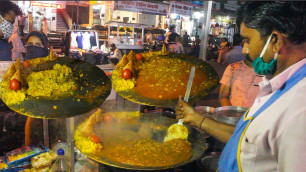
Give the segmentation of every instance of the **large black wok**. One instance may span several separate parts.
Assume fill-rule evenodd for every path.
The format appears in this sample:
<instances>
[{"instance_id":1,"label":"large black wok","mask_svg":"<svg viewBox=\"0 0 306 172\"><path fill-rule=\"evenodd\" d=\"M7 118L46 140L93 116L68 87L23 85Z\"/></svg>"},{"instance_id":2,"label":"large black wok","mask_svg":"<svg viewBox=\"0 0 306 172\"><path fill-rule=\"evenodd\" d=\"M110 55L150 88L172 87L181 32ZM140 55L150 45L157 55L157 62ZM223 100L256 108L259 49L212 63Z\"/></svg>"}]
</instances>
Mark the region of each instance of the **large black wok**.
<instances>
[{"instance_id":1,"label":"large black wok","mask_svg":"<svg viewBox=\"0 0 306 172\"><path fill-rule=\"evenodd\" d=\"M70 117L86 113L99 106L103 103L110 93L111 88L111 84L110 80L106 75L103 70L89 63L79 60L68 58L57 58L56 60L41 64L40 64L35 67L35 71L42 71L50 69L56 64L66 65L72 69L72 72L77 89L74 90L72 96L65 97L57 100L53 100L49 98L41 97L34 97L28 96L24 101L17 103L8 105L9 108L23 115L39 118L51 119L56 118L63 118ZM3 99L3 100L5 104L5 99Z\"/></svg>"},{"instance_id":2,"label":"large black wok","mask_svg":"<svg viewBox=\"0 0 306 172\"><path fill-rule=\"evenodd\" d=\"M206 62L200 59L188 55L177 53L170 53L167 55L159 55L157 59L154 54L145 60L141 65L148 64L155 64L155 61L162 61L157 64L162 64L164 59L169 60L175 60L180 61L176 63L181 63L182 67L188 64L196 67L196 73L194 79L194 83L196 79L197 80L201 80L202 76L198 74L202 73L205 74L206 78L202 83L198 85L199 90L195 95L191 90L189 101L191 103L198 101L207 95L217 87L219 79L217 74L215 70ZM139 78L139 76L136 80L136 85L134 89L126 90L120 90L116 89L116 83L121 84L120 82L113 82L122 79L121 75L119 76L113 74L112 79L113 87L118 94L126 99L136 103L152 106L167 107L176 105L178 101L180 94L174 93L176 92L168 93L176 96L176 98L171 99L159 98L153 99L155 98L150 98L138 92L135 88L140 86L141 85L137 85ZM155 70L156 75L151 75L147 77L155 78L155 80L159 76L164 75L168 72L156 70L160 67L157 65ZM184 74L182 69L178 67L177 72L174 76L169 76L169 80L171 80L171 77L176 78L181 78ZM184 80L185 85L180 85L180 83L176 83L176 85L179 85L185 89L189 78L184 78L187 80ZM146 88L147 92L156 89L153 87ZM165 81L160 84L166 85L168 84L168 80ZM120 69L115 69L117 72ZM143 54L149 54L149 52ZM173 66L170 65L169 68Z\"/></svg>"},{"instance_id":3,"label":"large black wok","mask_svg":"<svg viewBox=\"0 0 306 172\"><path fill-rule=\"evenodd\" d=\"M206 144L205 135L199 132L193 128L187 125L189 132L188 142L192 143L193 154L191 158L186 160L183 162L169 166L151 167L137 166L125 164L113 161L102 156L96 156L91 154L83 153L88 157L96 162L100 163L114 167L125 169L136 170L157 170L168 169L178 167L184 165L197 159L205 152ZM161 115L161 113L145 113L141 115L139 120L143 123L149 128L159 125L163 126L163 130L153 133L151 138L160 142L162 142L166 134L168 127L173 124L178 122L176 119L172 119ZM140 124L137 126L133 126L129 128L126 128L126 130L130 130L136 133L143 129ZM95 124L94 129L95 133L97 133L102 129L101 125L106 125L105 123L101 122ZM101 141L103 144L103 139Z\"/></svg>"}]
</instances>

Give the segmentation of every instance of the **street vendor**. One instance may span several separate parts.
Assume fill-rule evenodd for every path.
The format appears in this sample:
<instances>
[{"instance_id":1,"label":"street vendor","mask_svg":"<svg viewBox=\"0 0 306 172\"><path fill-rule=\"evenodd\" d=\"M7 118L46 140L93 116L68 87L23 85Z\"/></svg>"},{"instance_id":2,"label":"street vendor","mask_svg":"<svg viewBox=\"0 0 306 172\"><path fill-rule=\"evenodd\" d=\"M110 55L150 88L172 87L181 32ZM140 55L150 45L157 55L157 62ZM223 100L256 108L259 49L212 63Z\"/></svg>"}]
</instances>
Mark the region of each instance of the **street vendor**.
<instances>
[{"instance_id":1,"label":"street vendor","mask_svg":"<svg viewBox=\"0 0 306 172\"><path fill-rule=\"evenodd\" d=\"M41 57L45 57L49 55L48 44L48 40L47 36L43 33L36 31L30 32L26 39L26 55L25 60L33 59L36 58Z\"/></svg>"},{"instance_id":2,"label":"street vendor","mask_svg":"<svg viewBox=\"0 0 306 172\"><path fill-rule=\"evenodd\" d=\"M43 33L36 31L30 32L26 39L26 53L25 60L27 60L41 57L45 57L49 55L48 45L49 43L47 36ZM25 129L25 145L34 144L32 143L37 143L43 140L43 131L42 133L43 127L43 120L30 117L28 117L26 122Z\"/></svg>"},{"instance_id":3,"label":"street vendor","mask_svg":"<svg viewBox=\"0 0 306 172\"><path fill-rule=\"evenodd\" d=\"M306 51L305 33L306 3L296 1L294 2L252 1L243 4L239 11L237 19L237 23L240 27L240 33L244 40L243 53L247 55L251 60L254 71L258 74L266 76L260 84L260 90L253 105L239 121L236 127L219 122L201 115L180 98L177 108L177 118L184 118L184 122L188 123L205 131L219 140L227 143L222 153L219 163L219 171L222 172L228 171L232 172L241 171L263 171L302 172L306 171L305 161L306 159L306 106L305 102L306 84L306 61L305 57Z\"/></svg>"}]
</instances>

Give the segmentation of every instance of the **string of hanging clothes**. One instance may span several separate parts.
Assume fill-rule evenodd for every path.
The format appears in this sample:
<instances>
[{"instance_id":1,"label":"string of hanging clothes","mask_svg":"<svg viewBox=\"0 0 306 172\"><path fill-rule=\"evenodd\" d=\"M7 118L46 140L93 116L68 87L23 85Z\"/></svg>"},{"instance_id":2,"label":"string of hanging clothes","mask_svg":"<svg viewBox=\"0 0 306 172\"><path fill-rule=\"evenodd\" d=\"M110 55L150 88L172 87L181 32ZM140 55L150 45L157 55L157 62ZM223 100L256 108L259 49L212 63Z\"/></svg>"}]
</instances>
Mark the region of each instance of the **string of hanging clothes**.
<instances>
[{"instance_id":1,"label":"string of hanging clothes","mask_svg":"<svg viewBox=\"0 0 306 172\"><path fill-rule=\"evenodd\" d=\"M93 30L71 30L71 38L70 49L76 49L91 50L99 47L99 42L98 35L97 31Z\"/></svg>"}]
</instances>

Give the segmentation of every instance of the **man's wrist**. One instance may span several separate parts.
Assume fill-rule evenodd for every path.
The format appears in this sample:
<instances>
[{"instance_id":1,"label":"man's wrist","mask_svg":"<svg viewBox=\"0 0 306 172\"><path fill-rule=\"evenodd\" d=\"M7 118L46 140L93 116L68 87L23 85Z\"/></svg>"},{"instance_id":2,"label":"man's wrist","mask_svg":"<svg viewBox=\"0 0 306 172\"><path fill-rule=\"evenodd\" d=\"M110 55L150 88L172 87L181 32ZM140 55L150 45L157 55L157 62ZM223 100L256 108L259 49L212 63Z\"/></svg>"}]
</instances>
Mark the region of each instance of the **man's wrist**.
<instances>
[{"instance_id":1,"label":"man's wrist","mask_svg":"<svg viewBox=\"0 0 306 172\"><path fill-rule=\"evenodd\" d=\"M203 117L201 114L195 111L194 114L194 119L190 124L195 127L198 128L200 124Z\"/></svg>"}]
</instances>

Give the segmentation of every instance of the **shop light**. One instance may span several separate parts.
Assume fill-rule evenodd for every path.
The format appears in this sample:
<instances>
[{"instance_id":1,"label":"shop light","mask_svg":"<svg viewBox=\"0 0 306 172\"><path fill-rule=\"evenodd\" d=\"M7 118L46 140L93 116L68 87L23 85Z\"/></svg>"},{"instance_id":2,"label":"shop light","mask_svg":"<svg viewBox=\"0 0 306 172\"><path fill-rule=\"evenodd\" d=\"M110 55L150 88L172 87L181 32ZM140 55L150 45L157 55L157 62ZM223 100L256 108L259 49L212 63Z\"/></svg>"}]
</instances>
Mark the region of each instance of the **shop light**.
<instances>
[{"instance_id":1,"label":"shop light","mask_svg":"<svg viewBox=\"0 0 306 172\"><path fill-rule=\"evenodd\" d=\"M229 16L226 16L226 20L229 20Z\"/></svg>"},{"instance_id":2,"label":"shop light","mask_svg":"<svg viewBox=\"0 0 306 172\"><path fill-rule=\"evenodd\" d=\"M194 15L196 19L200 19L203 15L202 13L198 12L194 12Z\"/></svg>"},{"instance_id":3,"label":"shop light","mask_svg":"<svg viewBox=\"0 0 306 172\"><path fill-rule=\"evenodd\" d=\"M171 17L172 19L176 19L177 18L177 14L173 13L172 12Z\"/></svg>"},{"instance_id":4,"label":"shop light","mask_svg":"<svg viewBox=\"0 0 306 172\"><path fill-rule=\"evenodd\" d=\"M99 5L93 5L93 7L91 8L96 9L101 9L101 6Z\"/></svg>"}]
</instances>

